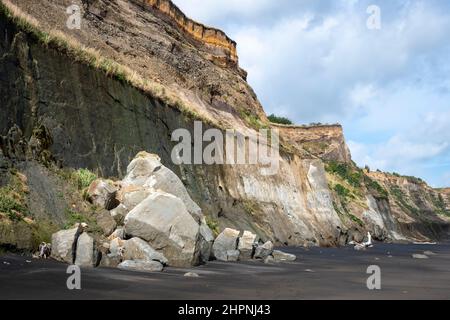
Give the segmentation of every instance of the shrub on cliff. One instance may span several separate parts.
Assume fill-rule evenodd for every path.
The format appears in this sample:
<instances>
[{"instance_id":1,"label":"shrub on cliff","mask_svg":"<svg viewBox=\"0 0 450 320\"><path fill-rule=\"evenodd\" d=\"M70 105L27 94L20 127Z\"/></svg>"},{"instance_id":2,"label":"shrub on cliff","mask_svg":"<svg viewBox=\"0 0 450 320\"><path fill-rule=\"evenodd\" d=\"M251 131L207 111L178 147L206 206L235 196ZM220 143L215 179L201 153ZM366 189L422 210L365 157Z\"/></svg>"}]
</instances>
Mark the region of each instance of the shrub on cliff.
<instances>
[{"instance_id":1,"label":"shrub on cliff","mask_svg":"<svg viewBox=\"0 0 450 320\"><path fill-rule=\"evenodd\" d=\"M291 120L285 117L275 116L277 115L272 114L268 116L269 121L273 123L281 124L286 125L291 125L294 123Z\"/></svg>"},{"instance_id":2,"label":"shrub on cliff","mask_svg":"<svg viewBox=\"0 0 450 320\"><path fill-rule=\"evenodd\" d=\"M353 168L351 165L345 163L341 163L334 161L330 161L325 168L327 172L338 175L344 180L345 180L352 186L356 188L360 188L363 176L362 172L358 169Z\"/></svg>"}]
</instances>

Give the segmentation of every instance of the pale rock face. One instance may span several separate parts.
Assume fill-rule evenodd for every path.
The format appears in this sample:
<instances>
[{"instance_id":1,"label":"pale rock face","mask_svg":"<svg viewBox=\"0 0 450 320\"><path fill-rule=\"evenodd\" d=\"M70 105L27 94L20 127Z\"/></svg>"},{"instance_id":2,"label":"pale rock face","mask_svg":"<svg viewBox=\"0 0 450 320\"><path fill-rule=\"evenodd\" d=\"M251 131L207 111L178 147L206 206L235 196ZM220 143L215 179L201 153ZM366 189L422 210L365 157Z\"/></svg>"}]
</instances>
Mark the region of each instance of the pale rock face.
<instances>
[{"instance_id":1,"label":"pale rock face","mask_svg":"<svg viewBox=\"0 0 450 320\"><path fill-rule=\"evenodd\" d=\"M366 197L367 200L368 210L364 212L362 217L364 221L375 237L382 239L386 238L394 240L407 240L403 237L398 233L398 227L389 212L385 212L382 207L379 206L376 200L371 194Z\"/></svg>"},{"instance_id":2,"label":"pale rock face","mask_svg":"<svg viewBox=\"0 0 450 320\"><path fill-rule=\"evenodd\" d=\"M141 187L145 190L158 190L172 194L183 201L187 209L197 222L200 223L203 216L201 209L190 197L184 185L176 174L162 164L160 159L157 155L141 152L136 157L130 164L127 169L127 174L122 183L126 189L127 186ZM124 205L128 208L129 207L124 201Z\"/></svg>"},{"instance_id":3,"label":"pale rock face","mask_svg":"<svg viewBox=\"0 0 450 320\"><path fill-rule=\"evenodd\" d=\"M52 250L51 255L54 259L71 264L74 262L76 251L76 245L78 238L82 231L82 227L78 224L75 228L68 230L62 230L53 234L52 237Z\"/></svg>"},{"instance_id":4,"label":"pale rock face","mask_svg":"<svg viewBox=\"0 0 450 320\"><path fill-rule=\"evenodd\" d=\"M277 238L283 243L299 245L323 244L329 244L337 241L342 226L339 217L333 208L332 195L328 187L323 163L319 160L305 160L293 157L289 162L280 157L279 162L279 169L276 175L264 177L256 173L251 167L235 173L234 177L238 182L230 192L235 198L247 199L259 204L261 212L267 222L266 228L271 230L271 238ZM233 186L229 176L224 184ZM237 171L242 169L236 167Z\"/></svg>"},{"instance_id":5,"label":"pale rock face","mask_svg":"<svg viewBox=\"0 0 450 320\"><path fill-rule=\"evenodd\" d=\"M111 210L115 208L120 203L116 199L117 187L112 184L112 182L102 179L98 179L91 183L87 193L88 194L88 198L93 204L98 206L107 210Z\"/></svg>"},{"instance_id":6,"label":"pale rock face","mask_svg":"<svg viewBox=\"0 0 450 320\"><path fill-rule=\"evenodd\" d=\"M332 197L331 193L328 187L328 183L322 161L316 160L309 160L309 167L307 176L309 184L309 189L307 193L307 205L309 210L314 213L314 218L317 223L315 226L318 234L328 235L332 238L337 238L339 236L338 227L342 228L341 220L334 209ZM307 160L304 164L308 164Z\"/></svg>"},{"instance_id":7,"label":"pale rock face","mask_svg":"<svg viewBox=\"0 0 450 320\"><path fill-rule=\"evenodd\" d=\"M164 256L164 255L154 250L148 243L143 240L139 238L133 238L126 241L123 248L124 248L123 259L126 260L132 260L153 261L157 261L164 265L168 264L168 260Z\"/></svg>"},{"instance_id":8,"label":"pale rock face","mask_svg":"<svg viewBox=\"0 0 450 320\"><path fill-rule=\"evenodd\" d=\"M98 252L95 247L95 243L93 238L86 233L84 233L79 236L77 244L76 257L75 264L79 266L86 267L96 267L98 260Z\"/></svg>"},{"instance_id":9,"label":"pale rock face","mask_svg":"<svg viewBox=\"0 0 450 320\"><path fill-rule=\"evenodd\" d=\"M148 241L150 245L158 251L162 252L169 261L169 265L173 266L182 267L192 266L197 264L199 259L199 226L189 213L184 204L180 199L172 195L162 192L155 192L137 206L129 213L125 219L125 230L126 234L134 237L138 237Z\"/></svg>"},{"instance_id":10,"label":"pale rock face","mask_svg":"<svg viewBox=\"0 0 450 320\"><path fill-rule=\"evenodd\" d=\"M243 235L239 238L238 247L239 252L240 250L240 260L248 260L252 258L253 256L255 246L258 242L258 238L256 234L254 234L249 231L244 231Z\"/></svg>"},{"instance_id":11,"label":"pale rock face","mask_svg":"<svg viewBox=\"0 0 450 320\"><path fill-rule=\"evenodd\" d=\"M274 249L274 246L272 242L270 241L268 241L262 245L258 246L255 250L255 253L254 258L257 259L264 259L271 255Z\"/></svg>"},{"instance_id":12,"label":"pale rock face","mask_svg":"<svg viewBox=\"0 0 450 320\"><path fill-rule=\"evenodd\" d=\"M226 228L223 232L219 234L219 235L214 242L213 247L213 254L216 259L222 261L228 261L228 252L233 251L237 249L237 244L240 232L236 230L230 228Z\"/></svg>"},{"instance_id":13,"label":"pale rock face","mask_svg":"<svg viewBox=\"0 0 450 320\"><path fill-rule=\"evenodd\" d=\"M135 260L126 260L119 264L118 267L119 269L128 271L149 272L161 272L163 269L163 265L157 261Z\"/></svg>"}]
</instances>

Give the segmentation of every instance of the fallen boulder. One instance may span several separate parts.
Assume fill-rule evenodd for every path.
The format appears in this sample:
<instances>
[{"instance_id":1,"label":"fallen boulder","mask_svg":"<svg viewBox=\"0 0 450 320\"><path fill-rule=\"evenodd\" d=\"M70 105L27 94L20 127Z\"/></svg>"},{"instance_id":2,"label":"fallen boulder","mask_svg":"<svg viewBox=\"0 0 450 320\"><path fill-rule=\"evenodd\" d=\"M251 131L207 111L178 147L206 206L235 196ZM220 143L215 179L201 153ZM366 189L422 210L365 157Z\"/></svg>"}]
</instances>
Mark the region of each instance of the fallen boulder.
<instances>
[{"instance_id":1,"label":"fallen boulder","mask_svg":"<svg viewBox=\"0 0 450 320\"><path fill-rule=\"evenodd\" d=\"M262 245L260 245L255 249L255 253L254 258L257 259L264 259L272 254L274 247L273 243L270 241L268 241Z\"/></svg>"},{"instance_id":2,"label":"fallen boulder","mask_svg":"<svg viewBox=\"0 0 450 320\"><path fill-rule=\"evenodd\" d=\"M295 255L286 253L279 250L274 250L272 253L272 255L275 261L278 262L294 261L298 258Z\"/></svg>"},{"instance_id":3,"label":"fallen boulder","mask_svg":"<svg viewBox=\"0 0 450 320\"><path fill-rule=\"evenodd\" d=\"M276 262L273 256L271 255L268 256L264 258L264 263L267 264L272 264Z\"/></svg>"},{"instance_id":4,"label":"fallen boulder","mask_svg":"<svg viewBox=\"0 0 450 320\"><path fill-rule=\"evenodd\" d=\"M125 219L125 233L130 236L134 237L138 237L147 241L156 250L162 252L169 262L169 265L179 267L186 267L199 264L200 246L199 225L189 213L181 200L173 195L158 191L152 194L138 205L129 213Z\"/></svg>"},{"instance_id":5,"label":"fallen boulder","mask_svg":"<svg viewBox=\"0 0 450 320\"><path fill-rule=\"evenodd\" d=\"M214 236L212 231L205 222L202 222L202 223L199 230L201 238L200 241L200 253L201 261L204 262L208 262L211 258L212 252L212 248L214 241Z\"/></svg>"},{"instance_id":6,"label":"fallen boulder","mask_svg":"<svg viewBox=\"0 0 450 320\"><path fill-rule=\"evenodd\" d=\"M91 203L107 210L111 210L118 206L120 202L116 198L117 189L112 182L107 180L102 179L98 179L93 181L89 187L87 193L88 198Z\"/></svg>"},{"instance_id":7,"label":"fallen boulder","mask_svg":"<svg viewBox=\"0 0 450 320\"><path fill-rule=\"evenodd\" d=\"M119 204L117 207L110 211L110 214L111 216L115 221L118 225L123 225L124 220L129 211L123 204Z\"/></svg>"},{"instance_id":8,"label":"fallen boulder","mask_svg":"<svg viewBox=\"0 0 450 320\"><path fill-rule=\"evenodd\" d=\"M122 187L118 193L117 198L120 202L126 209L127 213L133 209L141 202L147 198L154 190L150 188L134 185L127 185L122 183Z\"/></svg>"},{"instance_id":9,"label":"fallen boulder","mask_svg":"<svg viewBox=\"0 0 450 320\"><path fill-rule=\"evenodd\" d=\"M193 278L197 278L200 276L196 273L192 272L187 272L189 273L185 273L184 276L185 277Z\"/></svg>"},{"instance_id":10,"label":"fallen boulder","mask_svg":"<svg viewBox=\"0 0 450 320\"><path fill-rule=\"evenodd\" d=\"M76 255L75 264L79 266L86 267L96 267L99 262L99 253L95 246L94 239L86 233L82 233L78 238L77 243Z\"/></svg>"},{"instance_id":11,"label":"fallen boulder","mask_svg":"<svg viewBox=\"0 0 450 320\"><path fill-rule=\"evenodd\" d=\"M239 250L228 250L227 253L227 261L230 262L237 262L239 260L240 252Z\"/></svg>"},{"instance_id":12,"label":"fallen boulder","mask_svg":"<svg viewBox=\"0 0 450 320\"><path fill-rule=\"evenodd\" d=\"M52 248L51 257L59 261L65 262L70 264L74 263L75 259L77 242L79 236L83 230L82 225L78 225L72 229L66 230L62 230L57 232L52 235Z\"/></svg>"},{"instance_id":13,"label":"fallen boulder","mask_svg":"<svg viewBox=\"0 0 450 320\"><path fill-rule=\"evenodd\" d=\"M237 250L237 245L240 232L236 230L230 228L226 228L223 232L219 234L219 235L214 242L212 249L213 249L213 254L216 259L222 261L228 261L228 256L227 251Z\"/></svg>"},{"instance_id":14,"label":"fallen boulder","mask_svg":"<svg viewBox=\"0 0 450 320\"><path fill-rule=\"evenodd\" d=\"M112 239L118 238L122 240L124 239L125 235L125 233L123 227L119 227L107 238L110 240L114 240Z\"/></svg>"},{"instance_id":15,"label":"fallen boulder","mask_svg":"<svg viewBox=\"0 0 450 320\"><path fill-rule=\"evenodd\" d=\"M123 247L124 250L123 255L123 260L132 260L153 261L157 261L164 265L168 264L168 261L164 255L154 250L148 243L143 240L139 238L133 238L126 241Z\"/></svg>"},{"instance_id":16,"label":"fallen boulder","mask_svg":"<svg viewBox=\"0 0 450 320\"><path fill-rule=\"evenodd\" d=\"M254 253L255 247L257 244L258 238L257 240L257 235L249 231L244 231L243 235L239 238L238 247L239 252L240 250L240 260L248 260L252 259Z\"/></svg>"},{"instance_id":17,"label":"fallen boulder","mask_svg":"<svg viewBox=\"0 0 450 320\"><path fill-rule=\"evenodd\" d=\"M103 254L99 265L100 267L111 268L116 268L121 263L121 259L117 256L115 256L111 254Z\"/></svg>"},{"instance_id":18,"label":"fallen boulder","mask_svg":"<svg viewBox=\"0 0 450 320\"><path fill-rule=\"evenodd\" d=\"M116 228L117 227L117 223L116 222L109 212L105 210L101 210L100 212L96 214L96 218L97 224L102 230L103 234L106 236L110 236Z\"/></svg>"},{"instance_id":19,"label":"fallen boulder","mask_svg":"<svg viewBox=\"0 0 450 320\"><path fill-rule=\"evenodd\" d=\"M163 265L159 262L155 261L133 260L127 260L122 262L118 265L118 269L130 271L149 272L159 272L163 270Z\"/></svg>"},{"instance_id":20,"label":"fallen boulder","mask_svg":"<svg viewBox=\"0 0 450 320\"><path fill-rule=\"evenodd\" d=\"M140 152L130 164L127 169L127 174L122 183L124 187L131 186L135 187L138 186L143 187L143 189L154 189L169 193L181 199L185 205L189 213L193 216L197 223L201 222L203 215L200 207L192 200L183 183L178 176L165 166L161 164L161 159L156 155L145 152Z\"/></svg>"},{"instance_id":21,"label":"fallen boulder","mask_svg":"<svg viewBox=\"0 0 450 320\"><path fill-rule=\"evenodd\" d=\"M128 186L132 185L137 186L144 186L144 185L155 170L160 169L162 165L160 157L154 154L151 154L143 151L138 153L135 157L130 163L127 168L127 173L125 177L122 181L123 186Z\"/></svg>"}]
</instances>

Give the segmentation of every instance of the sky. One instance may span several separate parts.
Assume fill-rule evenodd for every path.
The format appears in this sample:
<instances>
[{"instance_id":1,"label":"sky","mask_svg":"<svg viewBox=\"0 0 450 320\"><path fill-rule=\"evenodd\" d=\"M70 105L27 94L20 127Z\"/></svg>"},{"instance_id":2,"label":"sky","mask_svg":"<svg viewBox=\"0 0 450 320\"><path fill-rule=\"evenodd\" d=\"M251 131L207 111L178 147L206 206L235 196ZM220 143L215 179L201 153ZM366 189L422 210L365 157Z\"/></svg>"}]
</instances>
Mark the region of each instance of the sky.
<instances>
[{"instance_id":1,"label":"sky","mask_svg":"<svg viewBox=\"0 0 450 320\"><path fill-rule=\"evenodd\" d=\"M298 124L317 122L342 124L354 161L360 166L368 165L373 170L377 169L420 177L435 187L450 187L450 1L444 0L207 0L173 0L187 15L202 23L222 29L237 43L241 67L249 72L248 81L255 90L267 114L286 116Z\"/></svg>"}]
</instances>

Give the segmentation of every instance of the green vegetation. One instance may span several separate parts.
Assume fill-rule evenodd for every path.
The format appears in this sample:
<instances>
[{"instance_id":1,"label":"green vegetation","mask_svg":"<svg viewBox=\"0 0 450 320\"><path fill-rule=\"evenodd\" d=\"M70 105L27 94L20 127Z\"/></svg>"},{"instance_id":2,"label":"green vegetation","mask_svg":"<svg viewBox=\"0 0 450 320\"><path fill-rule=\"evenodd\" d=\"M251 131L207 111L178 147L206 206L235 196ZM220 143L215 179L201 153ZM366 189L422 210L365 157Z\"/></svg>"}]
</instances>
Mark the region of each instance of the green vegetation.
<instances>
[{"instance_id":1,"label":"green vegetation","mask_svg":"<svg viewBox=\"0 0 450 320\"><path fill-rule=\"evenodd\" d=\"M87 223L89 222L87 218L83 215L70 209L66 209L65 214L66 212L67 220L67 221L64 226L64 229L70 229L74 225L77 223Z\"/></svg>"},{"instance_id":2,"label":"green vegetation","mask_svg":"<svg viewBox=\"0 0 450 320\"><path fill-rule=\"evenodd\" d=\"M12 221L19 221L26 217L30 215L29 211L26 204L26 194L28 191L27 187L25 183L25 177L19 173L15 171L11 171L10 174L11 175L9 185L0 188L0 214L5 215Z\"/></svg>"},{"instance_id":3,"label":"green vegetation","mask_svg":"<svg viewBox=\"0 0 450 320\"><path fill-rule=\"evenodd\" d=\"M275 114L272 114L268 116L269 121L273 123L287 125L291 125L294 123L291 120L285 117L276 116Z\"/></svg>"},{"instance_id":4,"label":"green vegetation","mask_svg":"<svg viewBox=\"0 0 450 320\"><path fill-rule=\"evenodd\" d=\"M363 179L363 174L359 168L353 168L350 164L344 163L340 163L335 161L331 161L326 164L325 168L327 172L337 175L354 187L357 188L361 187Z\"/></svg>"},{"instance_id":5,"label":"green vegetation","mask_svg":"<svg viewBox=\"0 0 450 320\"><path fill-rule=\"evenodd\" d=\"M338 184L334 186L333 190L337 193L340 198L346 201L346 200L351 194L350 190L349 190L342 185L340 184Z\"/></svg>"},{"instance_id":6,"label":"green vegetation","mask_svg":"<svg viewBox=\"0 0 450 320\"><path fill-rule=\"evenodd\" d=\"M53 233L57 232L59 230L59 226L56 225L50 221L44 220L45 221L40 221L33 226L33 248L38 248L40 243L44 242L48 243L51 242L51 238Z\"/></svg>"},{"instance_id":7,"label":"green vegetation","mask_svg":"<svg viewBox=\"0 0 450 320\"><path fill-rule=\"evenodd\" d=\"M369 191L374 191L376 192L378 197L387 199L389 195L388 191L384 188L376 181L370 178L369 176L365 175L364 177L365 183Z\"/></svg>"},{"instance_id":8,"label":"green vegetation","mask_svg":"<svg viewBox=\"0 0 450 320\"><path fill-rule=\"evenodd\" d=\"M95 212L91 215L83 214L79 212L70 209L66 209L65 213L66 213L67 218L66 222L64 226L64 229L68 229L72 228L75 224L80 223L85 223L88 225L89 231L100 234L102 231L100 227L98 225L95 216Z\"/></svg>"},{"instance_id":9,"label":"green vegetation","mask_svg":"<svg viewBox=\"0 0 450 320\"><path fill-rule=\"evenodd\" d=\"M416 215L420 215L420 210L410 205L407 201L407 197L405 193L397 186L391 186L390 190L391 194L395 197L396 201L397 204L404 210L408 212L412 213Z\"/></svg>"},{"instance_id":10,"label":"green vegetation","mask_svg":"<svg viewBox=\"0 0 450 320\"><path fill-rule=\"evenodd\" d=\"M261 119L256 115L247 110L241 110L239 113L241 118L252 128L256 130L267 128L267 125L261 121Z\"/></svg>"},{"instance_id":11,"label":"green vegetation","mask_svg":"<svg viewBox=\"0 0 450 320\"><path fill-rule=\"evenodd\" d=\"M443 198L441 194L435 194L431 193L430 196L433 204L434 204L436 211L438 214L450 217L450 210L447 210L444 199Z\"/></svg>"},{"instance_id":12,"label":"green vegetation","mask_svg":"<svg viewBox=\"0 0 450 320\"><path fill-rule=\"evenodd\" d=\"M337 214L340 216L342 222L343 217L344 218L346 218L356 223L362 227L364 226L364 225L363 221L354 215L349 212L344 203L341 203L344 212L342 212L336 202L333 201L333 206Z\"/></svg>"},{"instance_id":13,"label":"green vegetation","mask_svg":"<svg viewBox=\"0 0 450 320\"><path fill-rule=\"evenodd\" d=\"M24 215L28 215L28 209L21 203L16 199L14 197L11 191L6 188L0 188L0 213L4 213L8 216L10 220L17 221L22 219Z\"/></svg>"},{"instance_id":14,"label":"green vegetation","mask_svg":"<svg viewBox=\"0 0 450 320\"><path fill-rule=\"evenodd\" d=\"M250 200L246 199L241 202L246 213L250 214L248 215L253 215L259 210L259 206L257 202L252 200Z\"/></svg>"},{"instance_id":15,"label":"green vegetation","mask_svg":"<svg viewBox=\"0 0 450 320\"><path fill-rule=\"evenodd\" d=\"M213 232L216 237L218 236L220 232L219 225L218 221L217 221L212 218L208 216L206 218L206 222L208 226Z\"/></svg>"},{"instance_id":16,"label":"green vegetation","mask_svg":"<svg viewBox=\"0 0 450 320\"><path fill-rule=\"evenodd\" d=\"M93 181L97 179L97 175L87 169L81 169L77 170L72 173L72 178L74 181L79 190L83 190L89 187Z\"/></svg>"},{"instance_id":17,"label":"green vegetation","mask_svg":"<svg viewBox=\"0 0 450 320\"><path fill-rule=\"evenodd\" d=\"M364 224L362 220L361 220L357 217L350 213L348 213L348 215L352 221L356 223L362 227Z\"/></svg>"},{"instance_id":18,"label":"green vegetation","mask_svg":"<svg viewBox=\"0 0 450 320\"><path fill-rule=\"evenodd\" d=\"M404 178L408 180L409 182L417 184L422 184L424 183L423 179L417 177L411 176L405 176L395 172L393 172L392 175L399 178Z\"/></svg>"}]
</instances>

